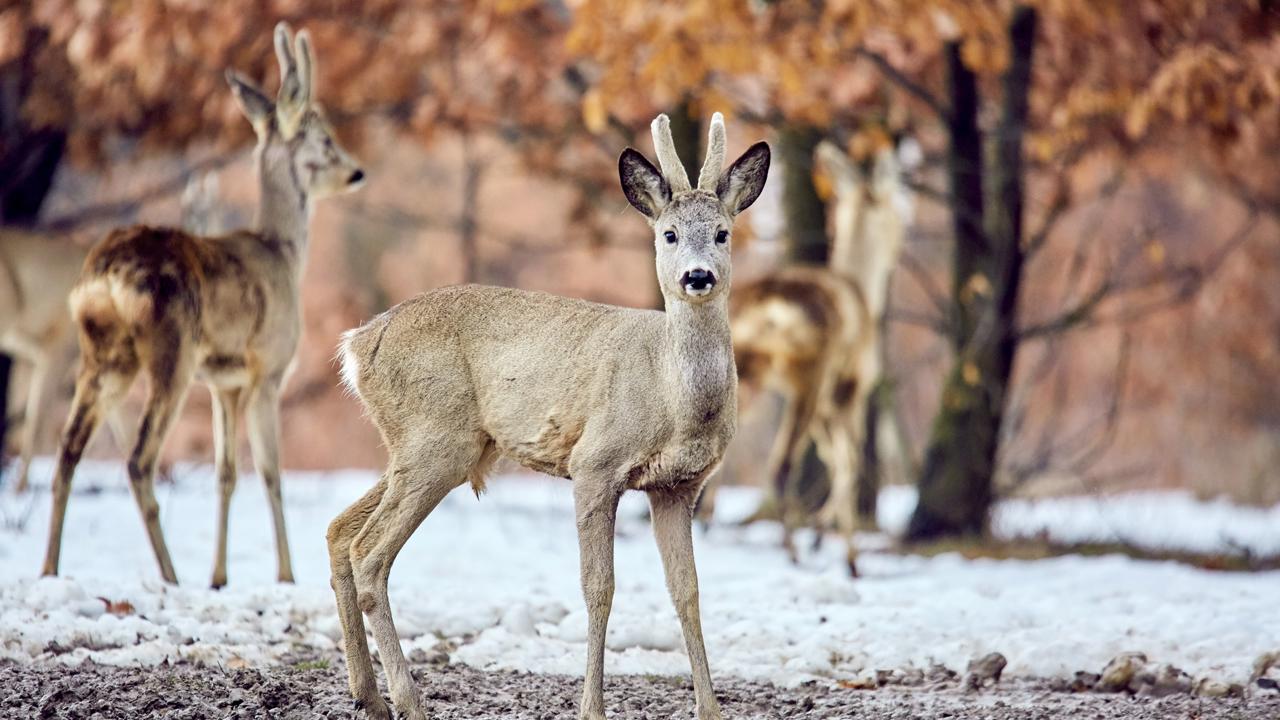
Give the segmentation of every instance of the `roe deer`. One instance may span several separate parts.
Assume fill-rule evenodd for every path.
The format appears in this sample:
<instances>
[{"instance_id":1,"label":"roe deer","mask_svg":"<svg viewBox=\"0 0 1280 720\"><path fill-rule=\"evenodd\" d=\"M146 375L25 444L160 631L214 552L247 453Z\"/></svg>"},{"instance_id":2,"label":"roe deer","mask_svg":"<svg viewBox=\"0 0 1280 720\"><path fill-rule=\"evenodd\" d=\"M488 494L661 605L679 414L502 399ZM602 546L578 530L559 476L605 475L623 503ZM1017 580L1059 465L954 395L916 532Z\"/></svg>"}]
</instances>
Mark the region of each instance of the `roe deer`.
<instances>
[{"instance_id":1,"label":"roe deer","mask_svg":"<svg viewBox=\"0 0 1280 720\"><path fill-rule=\"evenodd\" d=\"M15 485L15 491L25 492L28 487L31 458L44 436L45 422L55 398L58 383L71 371L75 337L67 304L68 295L80 274L88 250L69 238L15 230L0 231L0 349L31 364L20 446L20 464Z\"/></svg>"},{"instance_id":2,"label":"roe deer","mask_svg":"<svg viewBox=\"0 0 1280 720\"><path fill-rule=\"evenodd\" d=\"M82 365L54 476L52 518L43 574L57 574L62 530L72 476L86 443L104 415L108 419L139 371L148 378L148 398L128 465L129 480L164 581L177 582L162 533L152 487L156 458L193 379L206 381L213 396L215 455L220 493L212 587L225 585L228 509L236 481L237 419L247 409L250 445L270 501L274 526L279 581L293 581L282 504L279 463L279 398L302 331L300 289L313 199L357 187L365 177L352 158L336 144L331 128L312 98L313 57L307 32L300 32L295 43L284 23L276 26L274 39L282 80L276 103L240 75L228 70L227 81L258 137L255 155L260 188L257 228L219 237L196 237L182 231L141 226L115 231L91 251L69 304L79 329Z\"/></svg>"},{"instance_id":3,"label":"roe deer","mask_svg":"<svg viewBox=\"0 0 1280 720\"><path fill-rule=\"evenodd\" d=\"M621 184L629 203L645 216L654 231L657 275L666 311L628 309L539 293L483 286L450 287L425 293L392 309L345 336L340 349L344 382L362 399L389 452L388 468L372 490L332 521L328 533L333 585L342 624L351 693L373 718L391 717L375 683L361 613L369 618L396 711L406 718L425 718L399 643L388 603L387 580L394 559L411 534L448 492L467 482L479 493L492 460L502 454L532 469L572 479L580 553L582 586L588 611L587 663L580 718L602 720L604 642L614 589L613 542L617 503L627 488L648 492L654 531L691 664L699 719L721 718L703 645L691 534L692 508L706 479L717 468L736 427L736 378L729 332L730 234L735 217L754 202L764 185L770 158L767 144L754 144L722 175L726 134L719 113L712 117L707 157L696 188L691 186L675 150L665 114L651 124L661 172L634 149L625 150L618 161Z\"/></svg>"},{"instance_id":4,"label":"roe deer","mask_svg":"<svg viewBox=\"0 0 1280 720\"><path fill-rule=\"evenodd\" d=\"M881 376L880 321L885 311L889 278L895 268L905 233L906 196L894 148L881 149L867 168L860 167L834 145L824 141L817 150L818 160L834 180L836 200L834 211L835 238L828 267L788 267L770 273L742 287L735 295L730 314L740 383L748 391L767 386L779 391L787 402L768 465L779 513L785 527L784 544L794 560L792 530L796 522L792 491L808 439L812 439L830 476L831 492L817 517L819 528L835 525L845 541L850 574L857 575L853 533L856 528L855 491L876 492L857 485L869 399Z\"/></svg>"}]
</instances>

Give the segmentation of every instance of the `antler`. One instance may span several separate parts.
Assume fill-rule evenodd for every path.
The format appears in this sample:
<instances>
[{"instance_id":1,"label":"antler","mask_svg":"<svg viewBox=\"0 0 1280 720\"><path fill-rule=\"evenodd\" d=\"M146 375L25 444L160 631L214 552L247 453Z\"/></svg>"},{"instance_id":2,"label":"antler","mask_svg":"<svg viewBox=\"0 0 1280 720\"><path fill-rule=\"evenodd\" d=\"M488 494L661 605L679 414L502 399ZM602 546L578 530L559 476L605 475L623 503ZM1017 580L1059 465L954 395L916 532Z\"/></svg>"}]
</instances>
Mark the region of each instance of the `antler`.
<instances>
[{"instance_id":1,"label":"antler","mask_svg":"<svg viewBox=\"0 0 1280 720\"><path fill-rule=\"evenodd\" d=\"M652 121L651 130L660 168L669 185L673 194L691 190L690 182L686 171L678 156L670 129L670 121L666 114L661 114Z\"/></svg>"},{"instance_id":2,"label":"antler","mask_svg":"<svg viewBox=\"0 0 1280 720\"><path fill-rule=\"evenodd\" d=\"M702 190L715 191L724 162L726 142L726 134L723 116L717 112L712 115L709 131L707 154L699 176L698 188Z\"/></svg>"}]
</instances>

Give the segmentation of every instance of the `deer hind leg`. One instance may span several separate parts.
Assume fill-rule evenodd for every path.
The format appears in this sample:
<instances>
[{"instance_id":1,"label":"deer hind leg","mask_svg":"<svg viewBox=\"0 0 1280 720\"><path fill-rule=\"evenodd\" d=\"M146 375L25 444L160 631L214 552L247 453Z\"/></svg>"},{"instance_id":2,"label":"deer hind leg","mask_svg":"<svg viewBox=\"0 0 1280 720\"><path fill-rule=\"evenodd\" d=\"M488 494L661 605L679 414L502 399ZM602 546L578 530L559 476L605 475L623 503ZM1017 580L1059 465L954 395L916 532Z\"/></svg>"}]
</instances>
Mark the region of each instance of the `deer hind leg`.
<instances>
[{"instance_id":1,"label":"deer hind leg","mask_svg":"<svg viewBox=\"0 0 1280 720\"><path fill-rule=\"evenodd\" d=\"M351 544L350 556L357 594L357 605L369 621L387 677L392 703L399 715L414 720L426 720L400 645L390 609L387 588L390 569L401 548L424 519L451 490L482 473L494 456L492 441L478 436L462 441L450 440L459 431L450 429L436 433L426 431L425 435L441 443L406 455L395 450L381 501Z\"/></svg>"},{"instance_id":2,"label":"deer hind leg","mask_svg":"<svg viewBox=\"0 0 1280 720\"><path fill-rule=\"evenodd\" d=\"M362 613L357 604L357 593L350 556L352 543L380 503L388 483L385 474L369 491L332 521L326 535L331 564L331 585L334 591L342 629L350 691L358 707L363 707L371 717L381 719L390 717L390 712L378 691L366 637Z\"/></svg>"},{"instance_id":3,"label":"deer hind leg","mask_svg":"<svg viewBox=\"0 0 1280 720\"><path fill-rule=\"evenodd\" d=\"M793 563L798 560L793 537L799 510L796 506L797 485L817 405L816 389L805 388L788 399L782 422L775 443L772 474L780 519L783 525L783 546Z\"/></svg>"},{"instance_id":4,"label":"deer hind leg","mask_svg":"<svg viewBox=\"0 0 1280 720\"><path fill-rule=\"evenodd\" d=\"M134 447L127 465L130 485L163 579L172 585L178 582L163 535L159 519L159 507L154 494L154 476L158 455L184 400L194 372L194 361L185 350L179 332L169 324L163 322L147 340L147 355L144 360L149 383L148 395Z\"/></svg>"},{"instance_id":5,"label":"deer hind leg","mask_svg":"<svg viewBox=\"0 0 1280 720\"><path fill-rule=\"evenodd\" d=\"M229 505L237 483L237 420L240 408L241 389L237 388L223 388L211 387L213 398L213 409L216 471L219 490L219 506L216 529L215 556L210 587L217 589L225 586L227 579L227 538L229 519Z\"/></svg>"},{"instance_id":6,"label":"deer hind leg","mask_svg":"<svg viewBox=\"0 0 1280 720\"><path fill-rule=\"evenodd\" d=\"M281 482L279 444L279 380L272 380L263 383L254 389L249 400L248 425L251 448L255 462L262 478L271 509L276 546L278 582L294 582L284 513Z\"/></svg>"},{"instance_id":7,"label":"deer hind leg","mask_svg":"<svg viewBox=\"0 0 1280 720\"><path fill-rule=\"evenodd\" d=\"M721 716L718 702L713 692L700 619L698 580L694 561L691 529L692 515L692 500L697 494L689 491L661 492L649 492L655 536L663 562L668 589L681 624L686 648L690 661L699 720L720 720Z\"/></svg>"},{"instance_id":8,"label":"deer hind leg","mask_svg":"<svg viewBox=\"0 0 1280 720\"><path fill-rule=\"evenodd\" d=\"M103 415L113 412L132 382L137 371L136 359L128 346L125 351L115 358L95 358L87 352L83 366L77 377L76 388L70 412L60 442L56 467L52 483L52 502L48 544L41 575L49 576L58 575L61 541L70 489L75 470Z\"/></svg>"}]
</instances>

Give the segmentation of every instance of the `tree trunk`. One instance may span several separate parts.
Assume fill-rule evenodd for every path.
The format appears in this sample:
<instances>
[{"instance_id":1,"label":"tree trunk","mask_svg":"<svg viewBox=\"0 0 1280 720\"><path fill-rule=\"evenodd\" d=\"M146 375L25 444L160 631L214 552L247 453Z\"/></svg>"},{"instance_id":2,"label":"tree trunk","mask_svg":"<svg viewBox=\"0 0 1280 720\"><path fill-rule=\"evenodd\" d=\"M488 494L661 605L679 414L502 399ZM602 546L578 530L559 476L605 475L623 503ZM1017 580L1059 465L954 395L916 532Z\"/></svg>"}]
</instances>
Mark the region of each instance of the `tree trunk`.
<instances>
[{"instance_id":1,"label":"tree trunk","mask_svg":"<svg viewBox=\"0 0 1280 720\"><path fill-rule=\"evenodd\" d=\"M704 142L701 118L695 116L690 101L686 98L675 107L669 115L671 132L678 156L692 184L696 187L703 157L702 148Z\"/></svg>"},{"instance_id":2,"label":"tree trunk","mask_svg":"<svg viewBox=\"0 0 1280 720\"><path fill-rule=\"evenodd\" d=\"M951 109L948 119L949 150L947 156L947 166L954 244L953 252L951 340L954 351L958 356L973 334L975 311L973 304L978 298L967 289L978 270L982 258L989 250L982 228L984 205L982 134L978 124L980 99L978 93L976 76L962 61L959 42L950 42L945 49L947 86L949 91Z\"/></svg>"},{"instance_id":3,"label":"tree trunk","mask_svg":"<svg viewBox=\"0 0 1280 720\"><path fill-rule=\"evenodd\" d=\"M1017 305L1024 259L1022 244L1022 214L1024 198L1023 135L1026 127L1036 20L1036 10L1022 5L1015 10L1009 26L1012 62L1003 79L1003 106L992 150L990 172L993 191L985 206L982 243L976 256L957 250L957 274L966 269L959 266L959 260L974 261L971 270L984 276L986 283L967 281L952 284L961 308L975 311L970 317L977 322L968 328L968 339L962 343L944 385L939 413L934 424L919 486L919 501L907 531L907 540L917 541L949 536L984 535L993 494L1000 428L1017 346ZM961 203L959 189L953 186L954 202Z\"/></svg>"},{"instance_id":4,"label":"tree trunk","mask_svg":"<svg viewBox=\"0 0 1280 720\"><path fill-rule=\"evenodd\" d=\"M814 151L822 136L816 128L803 125L786 125L778 130L777 151L783 170L783 206L788 244L786 251L787 260L793 263L826 265L829 253L829 242L826 230L826 209L813 184Z\"/></svg>"},{"instance_id":5,"label":"tree trunk","mask_svg":"<svg viewBox=\"0 0 1280 720\"><path fill-rule=\"evenodd\" d=\"M870 401L866 407L864 436L861 450L862 460L859 464L859 472L857 480L855 506L860 525L865 528L875 528L879 492L881 485L881 465L878 448L878 428L880 420L881 404L887 402L891 391L888 383L882 379L871 392Z\"/></svg>"},{"instance_id":6,"label":"tree trunk","mask_svg":"<svg viewBox=\"0 0 1280 720\"><path fill-rule=\"evenodd\" d=\"M478 158L469 135L462 135L462 162L463 180L461 190L461 208L458 223L459 242L463 263L463 283L476 283L484 281L479 248L479 225L478 210L480 186L484 169L484 162Z\"/></svg>"}]
</instances>

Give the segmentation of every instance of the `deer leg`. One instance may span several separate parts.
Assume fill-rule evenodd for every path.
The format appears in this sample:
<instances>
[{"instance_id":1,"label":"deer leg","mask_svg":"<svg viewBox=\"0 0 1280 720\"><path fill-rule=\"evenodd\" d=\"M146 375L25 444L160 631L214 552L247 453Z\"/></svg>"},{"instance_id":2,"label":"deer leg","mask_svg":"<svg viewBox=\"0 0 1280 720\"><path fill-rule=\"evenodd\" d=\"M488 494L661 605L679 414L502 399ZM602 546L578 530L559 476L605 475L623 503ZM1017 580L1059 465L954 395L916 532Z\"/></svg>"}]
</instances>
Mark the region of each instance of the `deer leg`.
<instances>
[{"instance_id":1,"label":"deer leg","mask_svg":"<svg viewBox=\"0 0 1280 720\"><path fill-rule=\"evenodd\" d=\"M832 492L823 514L833 519L846 548L846 560L851 576L857 576L854 534L856 527L855 487L858 470L858 457L861 450L860 439L854 428L838 426L833 435L836 464L832 477Z\"/></svg>"},{"instance_id":2,"label":"deer leg","mask_svg":"<svg viewBox=\"0 0 1280 720\"><path fill-rule=\"evenodd\" d=\"M271 509L277 554L278 582L294 582L283 505L280 470L279 447L279 382L265 382L254 389L251 395L248 419L249 439L254 460L263 481Z\"/></svg>"},{"instance_id":3,"label":"deer leg","mask_svg":"<svg viewBox=\"0 0 1280 720\"><path fill-rule=\"evenodd\" d=\"M475 454L465 459L459 457L460 453L438 452L411 465L397 464L389 474L381 501L351 545L350 557L357 593L357 605L369 621L387 678L392 703L398 714L411 720L425 720L425 715L400 645L390 609L387 587L391 566L402 547L423 520L449 492L463 482L481 457L481 448L477 447Z\"/></svg>"},{"instance_id":4,"label":"deer leg","mask_svg":"<svg viewBox=\"0 0 1280 720\"><path fill-rule=\"evenodd\" d=\"M239 388L223 389L212 387L216 474L219 490L219 507L217 519L214 565L210 587L217 589L227 585L227 538L229 518L229 506L237 481L236 453L237 449L237 417L239 412L241 392Z\"/></svg>"},{"instance_id":5,"label":"deer leg","mask_svg":"<svg viewBox=\"0 0 1280 720\"><path fill-rule=\"evenodd\" d=\"M652 491L649 495L655 538L662 558L669 592L681 623L686 649L690 659L697 709L698 720L720 720L721 715L718 703L713 691L700 621L698 581L694 559L691 530L692 516L692 502L697 493Z\"/></svg>"},{"instance_id":6,"label":"deer leg","mask_svg":"<svg viewBox=\"0 0 1280 720\"><path fill-rule=\"evenodd\" d=\"M21 493L26 492L29 486L29 476L31 460L37 443L41 436L45 408L51 396L50 388L56 383L51 382L47 357L36 359L30 376L27 401L24 413L25 419L21 440L20 457L20 468L14 491Z\"/></svg>"},{"instance_id":7,"label":"deer leg","mask_svg":"<svg viewBox=\"0 0 1280 720\"><path fill-rule=\"evenodd\" d=\"M774 475L775 490L778 500L780 518L783 525L783 546L793 563L798 560L793 537L796 522L795 513L792 507L799 473L816 408L816 391L806 390L795 395L788 403L779 432L781 446L780 459Z\"/></svg>"},{"instance_id":8,"label":"deer leg","mask_svg":"<svg viewBox=\"0 0 1280 720\"><path fill-rule=\"evenodd\" d=\"M334 591L343 634L344 652L347 666L350 691L358 706L364 708L370 716L379 719L390 718L390 712L378 691L366 637L362 614L357 602L357 593L350 556L352 543L380 503L387 486L387 480L385 475L363 496L332 521L326 534L331 564L331 585Z\"/></svg>"},{"instance_id":9,"label":"deer leg","mask_svg":"<svg viewBox=\"0 0 1280 720\"><path fill-rule=\"evenodd\" d=\"M106 364L87 361L78 374L72 405L60 442L57 463L52 484L53 499L48 544L42 574L49 576L58 574L61 539L73 475L86 446L91 439L103 415L113 413L134 379L138 366L127 356Z\"/></svg>"},{"instance_id":10,"label":"deer leg","mask_svg":"<svg viewBox=\"0 0 1280 720\"><path fill-rule=\"evenodd\" d=\"M581 582L588 613L588 650L583 695L579 716L581 720L604 720L603 681L605 641L608 621L614 592L614 535L617 508L621 493L604 483L595 483L585 478L576 478L574 486L575 509L580 550Z\"/></svg>"},{"instance_id":11,"label":"deer leg","mask_svg":"<svg viewBox=\"0 0 1280 720\"><path fill-rule=\"evenodd\" d=\"M154 495L154 471L159 453L180 408L192 378L192 360L183 354L176 333L159 333L149 344L152 355L147 362L149 377L149 393L133 450L128 463L130 486L144 524L163 579L168 583L176 584L177 580L159 520L159 507Z\"/></svg>"}]
</instances>

